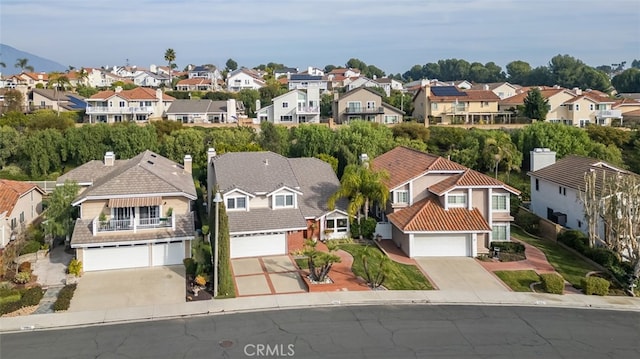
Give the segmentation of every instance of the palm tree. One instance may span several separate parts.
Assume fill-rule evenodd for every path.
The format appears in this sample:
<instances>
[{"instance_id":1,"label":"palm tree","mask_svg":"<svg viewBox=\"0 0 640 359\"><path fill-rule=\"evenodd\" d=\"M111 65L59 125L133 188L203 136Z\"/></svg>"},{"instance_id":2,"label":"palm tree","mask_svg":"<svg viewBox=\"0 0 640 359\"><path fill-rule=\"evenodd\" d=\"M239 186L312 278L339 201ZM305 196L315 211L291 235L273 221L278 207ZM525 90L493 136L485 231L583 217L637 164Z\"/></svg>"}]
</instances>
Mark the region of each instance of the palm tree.
<instances>
[{"instance_id":1,"label":"palm tree","mask_svg":"<svg viewBox=\"0 0 640 359\"><path fill-rule=\"evenodd\" d=\"M356 216L359 224L363 210L365 218L368 218L369 208L372 202L386 203L389 195L389 189L384 183L388 178L388 174L384 172L371 170L367 165L348 165L344 171L338 191L331 195L328 201L328 207L333 210L337 201L342 198L349 198L349 204L347 208L347 212L350 217Z\"/></svg>"},{"instance_id":2,"label":"palm tree","mask_svg":"<svg viewBox=\"0 0 640 359\"><path fill-rule=\"evenodd\" d=\"M48 87L54 89L56 94L57 110L57 114L59 117L60 113L59 95L60 91L65 91L68 86L70 86L70 82L68 77L59 72L55 72L50 74L49 78Z\"/></svg>"},{"instance_id":3,"label":"palm tree","mask_svg":"<svg viewBox=\"0 0 640 359\"><path fill-rule=\"evenodd\" d=\"M175 52L172 48L168 48L165 52L164 57L165 61L169 62L168 63L169 71L169 80L170 86L172 89L172 64L174 60L175 62L176 56Z\"/></svg>"},{"instance_id":4,"label":"palm tree","mask_svg":"<svg viewBox=\"0 0 640 359\"><path fill-rule=\"evenodd\" d=\"M22 73L25 69L31 72L34 72L34 67L30 65L28 65L28 58L18 58L15 65L14 64L15 68L20 68L20 69Z\"/></svg>"}]
</instances>

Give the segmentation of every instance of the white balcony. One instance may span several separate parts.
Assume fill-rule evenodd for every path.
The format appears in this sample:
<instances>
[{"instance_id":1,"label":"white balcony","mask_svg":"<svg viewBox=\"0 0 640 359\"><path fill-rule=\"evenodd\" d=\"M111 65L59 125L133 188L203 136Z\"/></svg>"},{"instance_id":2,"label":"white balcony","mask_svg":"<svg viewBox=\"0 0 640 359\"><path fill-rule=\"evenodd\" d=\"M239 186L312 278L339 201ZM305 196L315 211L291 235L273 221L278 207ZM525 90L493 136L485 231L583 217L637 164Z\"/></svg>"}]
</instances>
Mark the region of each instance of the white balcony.
<instances>
[{"instance_id":1,"label":"white balcony","mask_svg":"<svg viewBox=\"0 0 640 359\"><path fill-rule=\"evenodd\" d=\"M135 233L139 230L147 229L170 228L175 229L175 222L176 218L174 213L170 217L162 218L163 217L145 218L113 219L109 219L101 222L96 216L93 221L92 225L94 235L98 233L108 232L131 231Z\"/></svg>"},{"instance_id":2,"label":"white balcony","mask_svg":"<svg viewBox=\"0 0 640 359\"><path fill-rule=\"evenodd\" d=\"M89 106L85 109L87 114L153 114L153 107L118 107L96 106Z\"/></svg>"},{"instance_id":3,"label":"white balcony","mask_svg":"<svg viewBox=\"0 0 640 359\"><path fill-rule=\"evenodd\" d=\"M305 114L318 114L320 113L320 109L319 107L299 106L298 105L296 113L304 115Z\"/></svg>"},{"instance_id":4,"label":"white balcony","mask_svg":"<svg viewBox=\"0 0 640 359\"><path fill-rule=\"evenodd\" d=\"M622 114L621 110L599 110L597 111L596 112L596 117L599 118L621 118Z\"/></svg>"}]
</instances>

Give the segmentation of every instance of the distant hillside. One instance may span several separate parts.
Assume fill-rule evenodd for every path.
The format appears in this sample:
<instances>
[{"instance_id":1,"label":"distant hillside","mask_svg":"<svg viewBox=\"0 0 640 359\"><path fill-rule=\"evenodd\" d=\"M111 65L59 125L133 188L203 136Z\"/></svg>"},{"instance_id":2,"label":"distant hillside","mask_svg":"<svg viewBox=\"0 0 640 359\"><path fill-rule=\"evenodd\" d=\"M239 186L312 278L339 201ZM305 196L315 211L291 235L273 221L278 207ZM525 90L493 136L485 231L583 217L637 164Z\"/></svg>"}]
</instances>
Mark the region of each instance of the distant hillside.
<instances>
[{"instance_id":1,"label":"distant hillside","mask_svg":"<svg viewBox=\"0 0 640 359\"><path fill-rule=\"evenodd\" d=\"M63 71L67 70L67 67L54 61L29 53L25 52L4 44L0 44L0 62L3 62L7 66L4 68L0 67L0 71L4 75L10 75L20 73L20 69L15 67L17 59L22 58L28 58L28 65L35 67L34 68L35 72L42 72Z\"/></svg>"}]
</instances>

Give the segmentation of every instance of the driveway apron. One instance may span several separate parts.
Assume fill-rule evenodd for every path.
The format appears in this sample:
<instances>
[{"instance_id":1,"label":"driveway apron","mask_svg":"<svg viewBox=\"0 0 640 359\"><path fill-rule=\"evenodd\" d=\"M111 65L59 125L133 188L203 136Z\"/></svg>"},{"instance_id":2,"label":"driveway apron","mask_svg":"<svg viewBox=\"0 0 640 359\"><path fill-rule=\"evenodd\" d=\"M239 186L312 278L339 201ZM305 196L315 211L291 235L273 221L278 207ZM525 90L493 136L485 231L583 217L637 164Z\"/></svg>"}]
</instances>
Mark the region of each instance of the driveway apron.
<instances>
[{"instance_id":1,"label":"driveway apron","mask_svg":"<svg viewBox=\"0 0 640 359\"><path fill-rule=\"evenodd\" d=\"M479 264L473 258L461 257L421 257L415 259L418 264L440 290L470 291L477 292L484 292L488 291L501 292L509 292L509 290L496 278Z\"/></svg>"}]
</instances>

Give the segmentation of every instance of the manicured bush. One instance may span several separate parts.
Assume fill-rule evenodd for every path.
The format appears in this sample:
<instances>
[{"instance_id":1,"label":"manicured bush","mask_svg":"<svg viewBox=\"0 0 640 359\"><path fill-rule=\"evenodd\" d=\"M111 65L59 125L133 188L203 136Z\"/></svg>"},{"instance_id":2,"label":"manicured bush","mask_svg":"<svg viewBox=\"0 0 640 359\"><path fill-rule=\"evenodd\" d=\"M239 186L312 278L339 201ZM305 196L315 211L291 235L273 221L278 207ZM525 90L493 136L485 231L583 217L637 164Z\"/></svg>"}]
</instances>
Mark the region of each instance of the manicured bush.
<instances>
[{"instance_id":1,"label":"manicured bush","mask_svg":"<svg viewBox=\"0 0 640 359\"><path fill-rule=\"evenodd\" d=\"M581 232L577 230L570 230L559 234L557 237L558 241L574 249L583 254L586 252L589 247L589 241L587 237Z\"/></svg>"},{"instance_id":2,"label":"manicured bush","mask_svg":"<svg viewBox=\"0 0 640 359\"><path fill-rule=\"evenodd\" d=\"M591 248L587 249L585 255L592 260L597 263L607 268L611 268L618 265L619 261L616 255L609 249L600 247L601 248Z\"/></svg>"},{"instance_id":3,"label":"manicured bush","mask_svg":"<svg viewBox=\"0 0 640 359\"><path fill-rule=\"evenodd\" d=\"M525 251L525 247L522 243L516 242L511 242L505 241L507 242L493 241L495 242L491 242L491 251L494 251L495 248L500 248L500 252L503 253L514 253L518 254L526 252Z\"/></svg>"},{"instance_id":4,"label":"manicured bush","mask_svg":"<svg viewBox=\"0 0 640 359\"><path fill-rule=\"evenodd\" d=\"M546 292L554 294L563 294L564 286L564 278L557 274L553 273L546 273L540 275L541 280L544 288Z\"/></svg>"},{"instance_id":5,"label":"manicured bush","mask_svg":"<svg viewBox=\"0 0 640 359\"><path fill-rule=\"evenodd\" d=\"M29 261L25 261L19 265L18 272L31 272L31 264Z\"/></svg>"},{"instance_id":6,"label":"manicured bush","mask_svg":"<svg viewBox=\"0 0 640 359\"><path fill-rule=\"evenodd\" d=\"M57 298L53 306L54 311L61 311L66 310L69 308L71 300L74 294L76 288L76 284L69 284L62 288L59 293Z\"/></svg>"},{"instance_id":7,"label":"manicured bush","mask_svg":"<svg viewBox=\"0 0 640 359\"><path fill-rule=\"evenodd\" d=\"M0 303L0 315L10 313L15 311L23 307L22 302L20 301L14 301L16 302L12 302Z\"/></svg>"},{"instance_id":8,"label":"manicured bush","mask_svg":"<svg viewBox=\"0 0 640 359\"><path fill-rule=\"evenodd\" d=\"M582 285L585 295L591 295L596 294L594 295L604 296L609 293L610 282L603 278L596 277L590 276L592 277L587 277L582 280Z\"/></svg>"},{"instance_id":9,"label":"manicured bush","mask_svg":"<svg viewBox=\"0 0 640 359\"><path fill-rule=\"evenodd\" d=\"M38 252L37 251L41 248L41 243L37 241L31 240L32 241L27 241L24 246L21 250L19 255L21 255Z\"/></svg>"},{"instance_id":10,"label":"manicured bush","mask_svg":"<svg viewBox=\"0 0 640 359\"><path fill-rule=\"evenodd\" d=\"M31 273L29 272L20 272L16 274L16 275L13 279L14 283L19 284L24 284L28 283L31 279Z\"/></svg>"},{"instance_id":11,"label":"manicured bush","mask_svg":"<svg viewBox=\"0 0 640 359\"><path fill-rule=\"evenodd\" d=\"M17 291L15 291L15 293L8 295L0 297L0 304L12 302L20 301L21 297L21 294Z\"/></svg>"},{"instance_id":12,"label":"manicured bush","mask_svg":"<svg viewBox=\"0 0 640 359\"><path fill-rule=\"evenodd\" d=\"M76 276L77 277L81 276L82 270L82 262L74 258L70 262L68 266L68 273Z\"/></svg>"},{"instance_id":13,"label":"manicured bush","mask_svg":"<svg viewBox=\"0 0 640 359\"><path fill-rule=\"evenodd\" d=\"M22 296L21 301L23 304L23 306L31 306L38 305L44 294L44 292L41 287L31 287L33 288L25 289L23 292Z\"/></svg>"},{"instance_id":14,"label":"manicured bush","mask_svg":"<svg viewBox=\"0 0 640 359\"><path fill-rule=\"evenodd\" d=\"M183 263L185 267L185 273L192 276L195 275L197 267L197 265L193 259L194 258L185 258L183 261Z\"/></svg>"},{"instance_id":15,"label":"manicured bush","mask_svg":"<svg viewBox=\"0 0 640 359\"><path fill-rule=\"evenodd\" d=\"M363 238L372 239L374 234L377 223L376 219L371 217L367 218L361 218L359 225L356 219L350 224L351 236L354 238L359 238L362 234Z\"/></svg>"}]
</instances>

